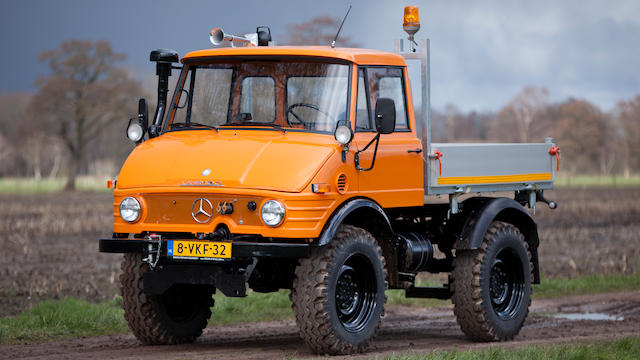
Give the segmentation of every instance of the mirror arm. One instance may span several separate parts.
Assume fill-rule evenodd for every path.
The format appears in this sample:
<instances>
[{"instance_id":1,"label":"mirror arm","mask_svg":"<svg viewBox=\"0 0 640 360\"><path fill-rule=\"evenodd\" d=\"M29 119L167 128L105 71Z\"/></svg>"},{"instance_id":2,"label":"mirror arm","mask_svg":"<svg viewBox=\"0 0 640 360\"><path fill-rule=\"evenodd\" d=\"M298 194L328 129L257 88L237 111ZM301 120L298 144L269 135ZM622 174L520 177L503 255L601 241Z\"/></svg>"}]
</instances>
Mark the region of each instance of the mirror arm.
<instances>
[{"instance_id":1,"label":"mirror arm","mask_svg":"<svg viewBox=\"0 0 640 360\"><path fill-rule=\"evenodd\" d=\"M368 171L372 170L375 164L379 142L380 137L380 133L377 133L376 135L363 149L356 152L354 158L356 169L362 171ZM371 165L369 168L364 168L360 167L359 162L359 154L362 152L366 151L371 145L375 140L375 145L373 157Z\"/></svg>"}]
</instances>

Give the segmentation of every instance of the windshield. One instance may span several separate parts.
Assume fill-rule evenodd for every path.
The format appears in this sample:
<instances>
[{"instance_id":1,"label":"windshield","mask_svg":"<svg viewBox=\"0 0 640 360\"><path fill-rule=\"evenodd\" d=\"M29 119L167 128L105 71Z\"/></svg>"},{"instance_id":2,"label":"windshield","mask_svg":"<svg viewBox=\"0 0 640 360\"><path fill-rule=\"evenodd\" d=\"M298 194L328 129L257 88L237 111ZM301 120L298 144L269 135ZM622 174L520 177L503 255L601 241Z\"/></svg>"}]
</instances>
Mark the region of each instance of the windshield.
<instances>
[{"instance_id":1,"label":"windshield","mask_svg":"<svg viewBox=\"0 0 640 360\"><path fill-rule=\"evenodd\" d=\"M175 130L188 128L236 126L263 126L333 133L338 121L347 120L348 79L349 65L314 62L288 61L246 61L189 65L178 82L177 89L168 130Z\"/></svg>"}]
</instances>

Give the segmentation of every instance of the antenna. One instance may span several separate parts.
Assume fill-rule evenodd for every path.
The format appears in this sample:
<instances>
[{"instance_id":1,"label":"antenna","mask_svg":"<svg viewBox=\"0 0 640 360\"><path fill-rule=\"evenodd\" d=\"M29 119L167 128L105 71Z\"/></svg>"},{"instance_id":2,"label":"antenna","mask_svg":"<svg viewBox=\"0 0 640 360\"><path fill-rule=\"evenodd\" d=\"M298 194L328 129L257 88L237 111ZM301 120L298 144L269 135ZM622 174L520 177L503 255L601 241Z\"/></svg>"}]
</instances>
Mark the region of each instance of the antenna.
<instances>
[{"instance_id":1,"label":"antenna","mask_svg":"<svg viewBox=\"0 0 640 360\"><path fill-rule=\"evenodd\" d=\"M335 46L336 41L344 24L349 13L352 7L350 4L349 7L336 34L335 37L331 43L331 48L334 48Z\"/></svg>"}]
</instances>

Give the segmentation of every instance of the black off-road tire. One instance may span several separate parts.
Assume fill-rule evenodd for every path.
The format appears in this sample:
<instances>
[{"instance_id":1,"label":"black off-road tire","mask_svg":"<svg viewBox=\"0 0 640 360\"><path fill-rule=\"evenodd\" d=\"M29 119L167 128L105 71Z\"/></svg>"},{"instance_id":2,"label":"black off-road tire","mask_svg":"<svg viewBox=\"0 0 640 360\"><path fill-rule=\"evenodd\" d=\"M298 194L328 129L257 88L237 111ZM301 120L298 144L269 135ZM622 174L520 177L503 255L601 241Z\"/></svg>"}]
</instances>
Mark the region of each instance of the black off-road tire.
<instances>
[{"instance_id":1,"label":"black off-road tire","mask_svg":"<svg viewBox=\"0 0 640 360\"><path fill-rule=\"evenodd\" d=\"M211 313L210 309L214 303L212 295L214 290L208 286L175 284L162 295L149 295L143 291L143 273L149 270L149 265L142 261L141 254L125 254L122 264L121 286L122 300L122 306L124 310L124 316L128 323L129 327L138 340L147 345L155 345L189 343L195 340L206 326Z\"/></svg>"},{"instance_id":2,"label":"black off-road tire","mask_svg":"<svg viewBox=\"0 0 640 360\"><path fill-rule=\"evenodd\" d=\"M360 228L343 224L338 230L331 244L313 250L309 258L301 259L295 271L295 277L291 294L292 306L302 338L312 351L318 354L351 354L365 351L380 325L386 299L385 291L387 287L385 263L381 248L371 234Z\"/></svg>"},{"instance_id":3,"label":"black off-road tire","mask_svg":"<svg viewBox=\"0 0 640 360\"><path fill-rule=\"evenodd\" d=\"M467 337L475 341L502 341L512 339L520 330L528 313L530 304L532 271L531 254L523 236L517 228L510 224L496 221L492 223L484 237L481 247L477 249L458 251L453 263L452 284L454 311L458 323Z\"/></svg>"}]
</instances>

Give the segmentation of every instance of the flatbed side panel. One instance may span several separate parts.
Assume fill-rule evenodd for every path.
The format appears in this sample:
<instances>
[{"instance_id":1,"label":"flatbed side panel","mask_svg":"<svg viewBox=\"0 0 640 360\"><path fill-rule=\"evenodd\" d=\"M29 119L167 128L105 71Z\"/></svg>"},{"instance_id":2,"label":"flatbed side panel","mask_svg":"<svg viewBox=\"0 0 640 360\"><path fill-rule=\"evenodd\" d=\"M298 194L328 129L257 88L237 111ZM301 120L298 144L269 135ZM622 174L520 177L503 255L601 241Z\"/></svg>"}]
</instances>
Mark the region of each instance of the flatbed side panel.
<instances>
[{"instance_id":1,"label":"flatbed side panel","mask_svg":"<svg viewBox=\"0 0 640 360\"><path fill-rule=\"evenodd\" d=\"M430 185L425 192L430 195L441 194L450 194L462 191L467 192L484 192L521 190L531 186L540 189L551 189L555 180L556 160L554 156L550 156L548 151L555 144L549 143L511 144L476 144L432 143L432 154L442 153L439 160L434 156L430 157L428 166Z\"/></svg>"}]
</instances>

